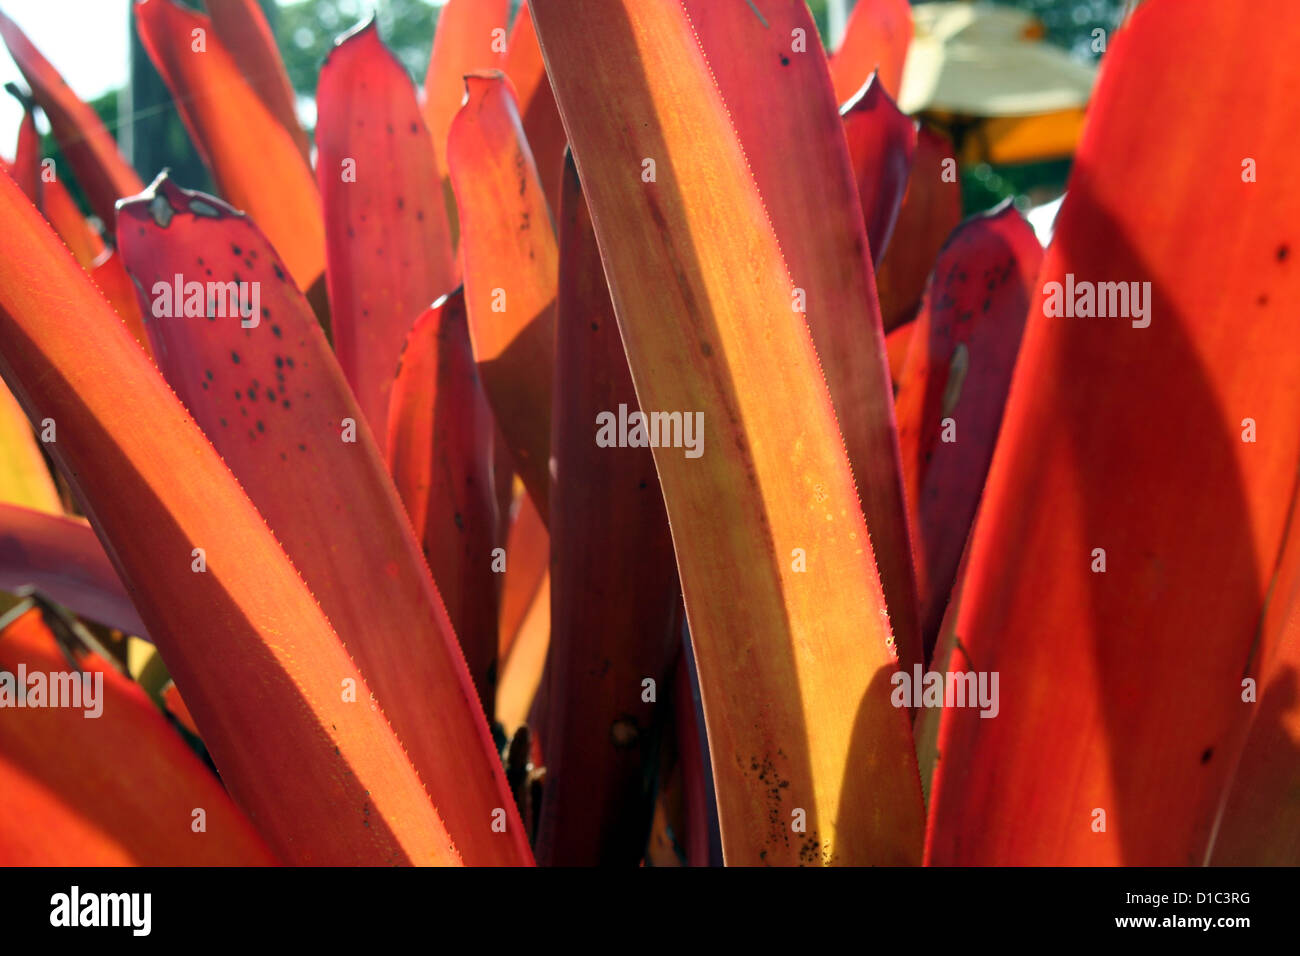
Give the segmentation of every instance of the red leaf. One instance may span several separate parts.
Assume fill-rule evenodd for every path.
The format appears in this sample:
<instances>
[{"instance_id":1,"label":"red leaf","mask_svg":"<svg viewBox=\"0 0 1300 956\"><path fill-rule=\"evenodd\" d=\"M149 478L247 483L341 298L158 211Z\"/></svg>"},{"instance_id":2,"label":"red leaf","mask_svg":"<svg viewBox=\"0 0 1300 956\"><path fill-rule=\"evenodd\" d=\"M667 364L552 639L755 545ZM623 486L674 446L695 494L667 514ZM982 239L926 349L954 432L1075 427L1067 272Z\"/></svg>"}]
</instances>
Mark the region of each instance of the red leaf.
<instances>
[{"instance_id":1,"label":"red leaf","mask_svg":"<svg viewBox=\"0 0 1300 956\"><path fill-rule=\"evenodd\" d=\"M571 160L565 168L560 231L560 283L557 310L556 383L553 443L551 627L544 748L548 769L537 842L539 861L554 865L635 864L641 857L653 807L645 780L654 775L656 702L644 700L645 678L667 690L680 639L675 624L680 591L667 518L650 448L606 447L592 437L602 415L635 414L639 408L586 204Z\"/></svg>"},{"instance_id":2,"label":"red leaf","mask_svg":"<svg viewBox=\"0 0 1300 956\"><path fill-rule=\"evenodd\" d=\"M300 288L310 288L324 270L324 235L320 199L310 168L295 141L247 83L231 53L224 47L209 19L169 0L137 0L134 10L139 38L173 95L178 110L195 145L209 167L224 199L253 217L284 260ZM141 192L139 184L130 194Z\"/></svg>"},{"instance_id":3,"label":"red leaf","mask_svg":"<svg viewBox=\"0 0 1300 956\"><path fill-rule=\"evenodd\" d=\"M492 568L497 519L492 457L495 426L478 378L472 354L462 292L458 290L419 316L404 345L399 371L393 387L387 441L387 459L397 487L417 533L486 712L492 713L498 667L498 578Z\"/></svg>"},{"instance_id":4,"label":"red leaf","mask_svg":"<svg viewBox=\"0 0 1300 956\"><path fill-rule=\"evenodd\" d=\"M912 346L902 374L896 403L904 479L916 561L927 660L934 644L991 459L1035 281L1043 254L1032 228L1009 203L998 210L969 220L955 231L936 263L934 277L917 320L895 332L914 328ZM943 423L950 420L949 432L945 437Z\"/></svg>"},{"instance_id":5,"label":"red leaf","mask_svg":"<svg viewBox=\"0 0 1300 956\"><path fill-rule=\"evenodd\" d=\"M148 324L160 368L212 440L274 532L357 663L424 782L466 863L522 863L531 858L503 773L454 634L382 458L307 303L256 226L218 200L183 190L161 176L145 195L120 205L119 246L140 289L165 306L177 274L186 282L247 282L239 297L250 306L251 318L228 317L206 318L172 311ZM507 835L492 831L492 811L502 806L508 813Z\"/></svg>"},{"instance_id":6,"label":"red leaf","mask_svg":"<svg viewBox=\"0 0 1300 956\"><path fill-rule=\"evenodd\" d=\"M323 66L317 93L318 179L325 212L332 340L340 364L375 434L385 437L392 385L401 349L412 323L434 300L451 291L457 280L438 167L409 76L381 41L373 20L337 42Z\"/></svg>"},{"instance_id":7,"label":"red leaf","mask_svg":"<svg viewBox=\"0 0 1300 956\"><path fill-rule=\"evenodd\" d=\"M500 72L467 76L468 99L452 126L448 142L448 158L458 206L470 333L483 384L516 468L544 520L548 512L555 299L559 256L550 214L517 111L517 101L508 79Z\"/></svg>"},{"instance_id":8,"label":"red leaf","mask_svg":"<svg viewBox=\"0 0 1300 956\"><path fill-rule=\"evenodd\" d=\"M1051 247L1046 254L973 537L955 629L971 669L1000 673L1001 714L989 721L972 708L943 708L927 856L933 863L1199 864L1255 706L1242 700L1242 678L1259 675L1257 640L1288 522L1300 458L1300 409L1288 384L1300 377L1300 351L1291 304L1300 296L1300 189L1289 175L1243 180L1243 151L1263 169L1287 168L1294 156L1294 127L1287 109L1241 110L1241 103L1281 104L1300 81L1300 60L1286 52L1300 28L1300 7L1286 0L1230 7L1213 0L1144 3L1114 39L1106 56ZM1099 288L1113 318L1092 318L1072 311ZM1120 301L1119 283L1151 283L1142 308ZM1246 418L1258 423L1258 441L1243 441Z\"/></svg>"},{"instance_id":9,"label":"red leaf","mask_svg":"<svg viewBox=\"0 0 1300 956\"><path fill-rule=\"evenodd\" d=\"M916 148L907 187L889 245L879 265L877 280L883 327L888 332L914 317L939 250L961 219L962 199L952 147L947 138L922 124L918 127Z\"/></svg>"},{"instance_id":10,"label":"red leaf","mask_svg":"<svg viewBox=\"0 0 1300 956\"><path fill-rule=\"evenodd\" d=\"M841 108L845 133L869 239L874 267L879 267L888 247L903 200L917 142L917 124L901 112L874 75L860 91Z\"/></svg>"}]
</instances>

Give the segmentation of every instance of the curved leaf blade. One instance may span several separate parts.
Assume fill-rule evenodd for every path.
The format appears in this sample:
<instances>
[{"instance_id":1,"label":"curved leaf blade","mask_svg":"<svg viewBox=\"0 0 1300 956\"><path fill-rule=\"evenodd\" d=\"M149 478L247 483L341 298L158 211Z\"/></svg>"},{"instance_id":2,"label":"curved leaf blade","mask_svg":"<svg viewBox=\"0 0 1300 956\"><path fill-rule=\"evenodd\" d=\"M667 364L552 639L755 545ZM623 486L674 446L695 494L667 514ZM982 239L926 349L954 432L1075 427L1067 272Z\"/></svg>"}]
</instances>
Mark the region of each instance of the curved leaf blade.
<instances>
[{"instance_id":1,"label":"curved leaf blade","mask_svg":"<svg viewBox=\"0 0 1300 956\"><path fill-rule=\"evenodd\" d=\"M485 713L492 713L498 670L498 578L492 567L498 517L493 468L495 425L480 384L472 353L462 291L442 299L417 319L403 347L400 368L393 388L387 440L387 460L398 491L423 545L423 551L459 641Z\"/></svg>"},{"instance_id":2,"label":"curved leaf blade","mask_svg":"<svg viewBox=\"0 0 1300 956\"><path fill-rule=\"evenodd\" d=\"M668 511L691 630L697 651L726 858L732 864L915 861L920 850L922 810L908 715L889 702L888 682L895 665L878 577L831 402L806 325L790 318L794 285L685 9L678 5L599 0L533 0L535 23L589 205L641 408L703 413L707 437L702 457L688 459L678 447L653 451ZM814 570L800 574L791 567L792 549L804 549ZM642 182L643 158L657 159L657 182ZM797 809L806 813L807 832L792 831Z\"/></svg>"},{"instance_id":3,"label":"curved leaf blade","mask_svg":"<svg viewBox=\"0 0 1300 956\"><path fill-rule=\"evenodd\" d=\"M521 124L513 90L502 72L466 76L467 100L452 125L448 141L448 162L459 213L466 300L472 341L483 384L515 466L543 520L548 513L552 386L554 359L554 314L559 254L549 210Z\"/></svg>"},{"instance_id":4,"label":"curved leaf blade","mask_svg":"<svg viewBox=\"0 0 1300 956\"><path fill-rule=\"evenodd\" d=\"M824 56L817 45L802 53L795 50L797 31L816 36L808 6L798 0L756 0L762 21L744 4L719 4L706 0L686 0L684 5L725 102L797 291L787 307L807 320L852 468L889 612L894 641L904 665L920 660L915 581L901 481L891 388L868 247L840 117L831 92Z\"/></svg>"},{"instance_id":5,"label":"curved leaf blade","mask_svg":"<svg viewBox=\"0 0 1300 956\"><path fill-rule=\"evenodd\" d=\"M351 680L364 700L365 681L261 517L158 372L66 249L8 177L0 177L0 307L0 370L31 420L55 419L60 439L50 446L164 658L232 795L282 860L319 863L458 862L459 858L411 763L382 714L343 700L339 688Z\"/></svg>"},{"instance_id":6,"label":"curved leaf blade","mask_svg":"<svg viewBox=\"0 0 1300 956\"><path fill-rule=\"evenodd\" d=\"M164 316L149 325L159 366L257 506L348 648L428 788L462 857L469 863L528 863L529 855L481 709L452 628L375 441L307 303L284 270L277 255L251 221L213 198L185 191L161 176L146 194L119 207L119 245L139 288L165 300L177 274L186 282L203 282L210 267L217 282L243 283L241 296L258 297L240 317ZM493 832L492 811L506 809L508 832Z\"/></svg>"},{"instance_id":7,"label":"curved leaf blade","mask_svg":"<svg viewBox=\"0 0 1300 956\"><path fill-rule=\"evenodd\" d=\"M1300 354L1289 304L1299 295L1300 188L1289 176L1243 182L1243 141L1261 168L1285 168L1294 150L1284 91L1300 83L1300 62L1279 52L1300 27L1300 8L1278 0L1229 9L1211 0L1156 2L1143 3L1108 49L1053 241L1043 264L972 542L955 628L974 670L1000 672L1001 712L993 721L968 708L943 709L927 857L931 862L1199 864L1255 706L1242 700L1242 678L1260 676L1257 639L1289 516L1300 457L1300 409L1288 384L1300 374ZM1100 283L1131 282L1128 308ZM1100 287L1112 318L1088 317ZM1243 417L1259 423L1259 440L1243 441ZM1094 832L1095 809L1107 811L1106 832ZM1171 173L1169 154L1194 157Z\"/></svg>"},{"instance_id":8,"label":"curved leaf blade","mask_svg":"<svg viewBox=\"0 0 1300 956\"><path fill-rule=\"evenodd\" d=\"M31 586L79 615L137 636L148 638L145 626L91 527L82 520L45 513L17 505L0 504L0 590L12 592L23 586Z\"/></svg>"},{"instance_id":9,"label":"curved leaf blade","mask_svg":"<svg viewBox=\"0 0 1300 956\"><path fill-rule=\"evenodd\" d=\"M78 661L95 702L83 696L84 707L29 707L7 710L0 724L0 791L4 794L5 812L0 815L0 866L188 866L273 866L277 861L215 777L160 714L140 688L92 656ZM68 674L69 666L38 610L31 610L0 633L0 668L11 679L23 667L28 677ZM203 809L203 831L193 829L195 808Z\"/></svg>"}]
</instances>

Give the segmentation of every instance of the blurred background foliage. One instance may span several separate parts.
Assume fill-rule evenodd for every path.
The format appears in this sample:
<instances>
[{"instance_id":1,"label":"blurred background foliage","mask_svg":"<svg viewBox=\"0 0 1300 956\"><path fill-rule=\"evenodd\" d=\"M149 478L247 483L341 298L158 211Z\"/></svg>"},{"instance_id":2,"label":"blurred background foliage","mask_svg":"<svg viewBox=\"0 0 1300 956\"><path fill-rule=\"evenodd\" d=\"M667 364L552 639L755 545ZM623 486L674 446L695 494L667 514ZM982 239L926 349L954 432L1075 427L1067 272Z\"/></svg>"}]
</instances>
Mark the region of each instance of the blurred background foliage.
<instances>
[{"instance_id":1,"label":"blurred background foliage","mask_svg":"<svg viewBox=\"0 0 1300 956\"><path fill-rule=\"evenodd\" d=\"M299 96L300 115L309 132L314 125L314 95L319 69L335 38L373 13L381 33L417 83L423 83L440 3L429 0L261 0L281 49L292 85ZM109 92L91 103L111 129L117 130L126 155L146 182L165 166L187 187L213 191L212 181L190 142L166 88L141 47L132 28L130 83L126 90ZM963 199L968 213L986 209L1011 196L1022 208L1062 188L1069 172L1069 160L1052 162L1005 166L980 165L962 170ZM1032 14L1043 23L1047 40L1086 62L1099 59L1091 46L1092 31L1099 27L1110 33L1119 22L1126 0L997 0L1002 5L1016 7ZM825 42L840 31L856 0L807 0ZM48 154L60 159L56 144L47 134L44 145ZM201 0L178 0L200 10ZM512 11L524 0L512 0Z\"/></svg>"}]
</instances>

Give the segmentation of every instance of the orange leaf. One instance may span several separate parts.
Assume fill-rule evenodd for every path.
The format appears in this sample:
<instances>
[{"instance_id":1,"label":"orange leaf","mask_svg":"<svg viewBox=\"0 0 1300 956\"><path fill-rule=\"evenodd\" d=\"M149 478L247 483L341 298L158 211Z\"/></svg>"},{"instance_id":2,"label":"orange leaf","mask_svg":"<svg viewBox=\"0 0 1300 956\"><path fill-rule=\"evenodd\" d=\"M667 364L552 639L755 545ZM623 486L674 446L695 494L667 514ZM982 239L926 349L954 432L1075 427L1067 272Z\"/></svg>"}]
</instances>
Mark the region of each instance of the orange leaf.
<instances>
[{"instance_id":1,"label":"orange leaf","mask_svg":"<svg viewBox=\"0 0 1300 956\"><path fill-rule=\"evenodd\" d=\"M502 661L506 659L538 591L548 574L550 542L546 527L528 495L524 492L518 499L513 520L509 523L504 542L507 560L502 589L499 629L499 657Z\"/></svg>"},{"instance_id":2,"label":"orange leaf","mask_svg":"<svg viewBox=\"0 0 1300 956\"><path fill-rule=\"evenodd\" d=\"M469 863L519 863L531 860L520 823L513 817L507 835L492 831L492 810L513 811L504 775L456 639L377 445L306 302L255 225L216 199L183 190L161 176L146 194L119 206L119 246L138 287L152 298L157 316L148 324L159 366L249 494L352 654L427 787L462 856ZM224 318L179 313L174 288L178 274L184 283L244 283L239 295L250 318L236 317L226 301Z\"/></svg>"},{"instance_id":3,"label":"orange leaf","mask_svg":"<svg viewBox=\"0 0 1300 956\"><path fill-rule=\"evenodd\" d=\"M723 102L683 6L620 0L533 0L536 27L586 195L641 409L702 414L705 440L700 458L663 445L653 450L670 519L708 723L725 855L729 864L907 862L919 856L923 811L907 713L889 703L889 678L895 670L884 603L843 443L808 330L790 311L795 287ZM656 159L657 179L642 181L645 158ZM882 349L877 349L882 397L887 400ZM798 573L798 551L809 561L812 573ZM843 155L844 189L852 195Z\"/></svg>"},{"instance_id":4,"label":"orange leaf","mask_svg":"<svg viewBox=\"0 0 1300 956\"><path fill-rule=\"evenodd\" d=\"M81 660L82 676L71 670L38 610L31 610L0 633L0 674L12 682L21 673L27 681L22 690L34 690L37 677L45 684L46 704L53 703L56 679L73 701L88 689L92 697L81 697L81 707L54 706L7 708L0 724L0 793L4 794L4 813L0 815L0 866L214 865L221 866L275 865L275 858L211 772L188 747L138 687L93 656ZM196 808L201 808L203 829L196 829Z\"/></svg>"},{"instance_id":5,"label":"orange leaf","mask_svg":"<svg viewBox=\"0 0 1300 956\"><path fill-rule=\"evenodd\" d=\"M195 145L208 166L225 200L252 216L276 248L300 288L309 288L324 270L324 235L320 199L311 171L292 135L284 128L242 76L238 64L220 40L209 19L169 0L137 0L134 10L140 40L171 91L178 110Z\"/></svg>"},{"instance_id":6,"label":"orange leaf","mask_svg":"<svg viewBox=\"0 0 1300 956\"><path fill-rule=\"evenodd\" d=\"M496 717L508 737L512 735L527 722L541 688L548 653L550 633L550 597L549 574L545 573L527 608L507 654L502 658L501 673L496 696Z\"/></svg>"},{"instance_id":7,"label":"orange leaf","mask_svg":"<svg viewBox=\"0 0 1300 956\"><path fill-rule=\"evenodd\" d=\"M285 862L333 863L458 862L458 857L416 773L382 714L342 699L339 688L351 680L364 701L364 681L323 614L246 495L142 350L53 232L8 177L0 179L0 369L31 420L55 419L59 438L48 446L83 506L175 679L230 792Z\"/></svg>"},{"instance_id":8,"label":"orange leaf","mask_svg":"<svg viewBox=\"0 0 1300 956\"><path fill-rule=\"evenodd\" d=\"M916 589L899 467L892 395L868 246L840 116L832 96L824 58L816 43L806 54L793 53L790 38L797 29L816 36L808 6L798 0L757 0L761 21L745 3L719 4L706 0L686 0L685 5L736 129L796 289L785 307L797 317L806 316L856 481L900 659L906 664L920 660Z\"/></svg>"},{"instance_id":9,"label":"orange leaf","mask_svg":"<svg viewBox=\"0 0 1300 956\"><path fill-rule=\"evenodd\" d=\"M295 141L305 161L310 163L310 149L308 139L297 118L294 92L271 30L258 0L204 0L217 38L231 54L244 78L257 94L267 110Z\"/></svg>"},{"instance_id":10,"label":"orange leaf","mask_svg":"<svg viewBox=\"0 0 1300 956\"><path fill-rule=\"evenodd\" d=\"M1213 0L1144 3L1113 40L1101 72L1063 206L1041 271L971 545L955 627L969 669L1000 673L1000 714L989 721L973 708L943 708L927 858L936 863L1198 865L1204 861L1218 807L1257 706L1243 701L1242 678L1261 676L1257 642L1290 516L1300 455L1300 409L1288 384L1300 376L1300 351L1291 304L1300 296L1300 189L1290 176L1244 181L1242 143L1262 169L1287 167L1295 153L1288 91L1300 84L1300 60L1283 53L1300 28L1300 7L1286 0L1228 7Z\"/></svg>"},{"instance_id":11,"label":"orange leaf","mask_svg":"<svg viewBox=\"0 0 1300 956\"><path fill-rule=\"evenodd\" d=\"M448 161L458 207L470 333L483 384L517 470L544 520L548 514L549 456L554 348L554 316L558 255L553 225L529 147L524 137L513 89L503 73L466 76L468 100L452 125L448 143Z\"/></svg>"},{"instance_id":12,"label":"orange leaf","mask_svg":"<svg viewBox=\"0 0 1300 956\"><path fill-rule=\"evenodd\" d=\"M439 10L429 66L426 76L422 110L435 147L437 170L445 175L449 169L447 139L453 121L465 98L465 76L477 71L502 68L505 61L509 0L447 0Z\"/></svg>"}]
</instances>

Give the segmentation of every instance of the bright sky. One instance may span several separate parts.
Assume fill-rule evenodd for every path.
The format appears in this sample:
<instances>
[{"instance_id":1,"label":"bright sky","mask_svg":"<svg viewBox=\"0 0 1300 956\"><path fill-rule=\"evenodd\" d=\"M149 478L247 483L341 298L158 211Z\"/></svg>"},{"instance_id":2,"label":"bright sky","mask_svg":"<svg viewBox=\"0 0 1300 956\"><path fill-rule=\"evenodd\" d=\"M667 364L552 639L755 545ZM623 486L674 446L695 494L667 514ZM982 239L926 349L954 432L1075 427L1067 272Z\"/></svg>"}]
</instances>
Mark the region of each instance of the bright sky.
<instances>
[{"instance_id":1,"label":"bright sky","mask_svg":"<svg viewBox=\"0 0 1300 956\"><path fill-rule=\"evenodd\" d=\"M24 31L33 43L60 72L71 87L82 99L89 100L125 84L128 72L129 30L128 12L131 0L0 0L0 6ZM16 100L2 90L4 83L13 81L26 88L19 71L0 42L0 155L12 158L23 111ZM283 7L302 0L277 0ZM437 5L445 0L432 0Z\"/></svg>"},{"instance_id":2,"label":"bright sky","mask_svg":"<svg viewBox=\"0 0 1300 956\"><path fill-rule=\"evenodd\" d=\"M123 84L127 78L128 56L128 0L3 0L3 9L24 31L36 46L62 74L73 90L84 99L91 99ZM0 88L0 153L12 159L22 111L16 100ZM21 75L6 51L0 43L0 87L11 80L26 89Z\"/></svg>"}]
</instances>

